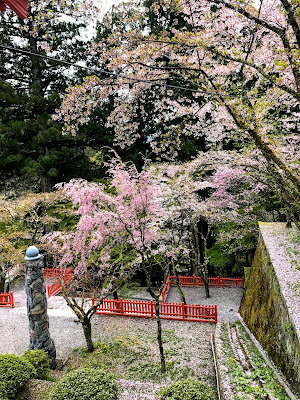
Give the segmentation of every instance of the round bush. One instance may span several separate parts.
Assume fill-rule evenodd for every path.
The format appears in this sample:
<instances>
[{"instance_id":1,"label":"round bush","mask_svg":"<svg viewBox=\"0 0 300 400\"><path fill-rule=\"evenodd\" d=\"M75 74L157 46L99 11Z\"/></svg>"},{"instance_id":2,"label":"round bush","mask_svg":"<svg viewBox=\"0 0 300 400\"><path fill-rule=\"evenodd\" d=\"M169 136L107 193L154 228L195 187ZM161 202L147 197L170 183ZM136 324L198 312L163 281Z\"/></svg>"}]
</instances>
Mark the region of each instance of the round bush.
<instances>
[{"instance_id":1,"label":"round bush","mask_svg":"<svg viewBox=\"0 0 300 400\"><path fill-rule=\"evenodd\" d=\"M6 393L6 388L4 382L0 382L0 399L3 400L1 399L5 399L7 398Z\"/></svg>"},{"instance_id":2,"label":"round bush","mask_svg":"<svg viewBox=\"0 0 300 400\"><path fill-rule=\"evenodd\" d=\"M48 356L46 352L42 350L35 349L33 350L23 352L25 353L21 356L24 358L32 364L36 371L36 376L33 377L37 378L41 379L46 377L48 373L49 367L49 360Z\"/></svg>"},{"instance_id":3,"label":"round bush","mask_svg":"<svg viewBox=\"0 0 300 400\"><path fill-rule=\"evenodd\" d=\"M116 400L118 393L118 387L113 375L106 372L100 369L88 368L80 368L70 372L63 378L59 382L52 390L50 396L50 400Z\"/></svg>"},{"instance_id":4,"label":"round bush","mask_svg":"<svg viewBox=\"0 0 300 400\"><path fill-rule=\"evenodd\" d=\"M12 354L7 354L3 355L0 355L0 399L13 399L19 390L30 378L36 376L36 371L30 362L22 357L17 356Z\"/></svg>"},{"instance_id":5,"label":"round bush","mask_svg":"<svg viewBox=\"0 0 300 400\"><path fill-rule=\"evenodd\" d=\"M174 383L167 387L159 391L160 396L160 400L214 400L215 396L211 387L204 383L196 380L187 379L179 382Z\"/></svg>"}]
</instances>

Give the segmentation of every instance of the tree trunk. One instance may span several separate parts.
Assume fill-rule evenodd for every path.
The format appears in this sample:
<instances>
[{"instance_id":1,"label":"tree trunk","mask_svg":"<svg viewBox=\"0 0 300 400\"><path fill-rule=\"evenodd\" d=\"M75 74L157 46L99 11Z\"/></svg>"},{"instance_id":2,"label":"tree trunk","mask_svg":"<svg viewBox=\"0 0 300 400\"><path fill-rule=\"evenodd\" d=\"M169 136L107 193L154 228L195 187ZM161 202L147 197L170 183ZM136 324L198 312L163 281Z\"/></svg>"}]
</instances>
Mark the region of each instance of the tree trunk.
<instances>
[{"instance_id":1,"label":"tree trunk","mask_svg":"<svg viewBox=\"0 0 300 400\"><path fill-rule=\"evenodd\" d=\"M5 289L5 276L3 277L4 276L0 276L0 293L4 293Z\"/></svg>"},{"instance_id":2,"label":"tree trunk","mask_svg":"<svg viewBox=\"0 0 300 400\"><path fill-rule=\"evenodd\" d=\"M186 306L187 302L186 304L186 299L183 291L181 287L179 282L179 278L177 272L175 268L173 268L173 270L175 278L176 285L181 298L181 300Z\"/></svg>"},{"instance_id":3,"label":"tree trunk","mask_svg":"<svg viewBox=\"0 0 300 400\"><path fill-rule=\"evenodd\" d=\"M204 283L205 291L205 297L208 298L210 297L209 290L209 286L207 277L202 277Z\"/></svg>"},{"instance_id":4,"label":"tree trunk","mask_svg":"<svg viewBox=\"0 0 300 400\"><path fill-rule=\"evenodd\" d=\"M245 265L246 267L250 267L249 258L249 254L247 251L245 254L246 264Z\"/></svg>"},{"instance_id":5,"label":"tree trunk","mask_svg":"<svg viewBox=\"0 0 300 400\"><path fill-rule=\"evenodd\" d=\"M92 352L95 350L94 345L92 341L91 332L91 322L89 318L85 317L82 323L82 325L86 342L87 346L88 352Z\"/></svg>"},{"instance_id":6,"label":"tree trunk","mask_svg":"<svg viewBox=\"0 0 300 400\"><path fill-rule=\"evenodd\" d=\"M116 290L115 292L114 290L113 295L114 300L118 300L118 294Z\"/></svg>"},{"instance_id":7,"label":"tree trunk","mask_svg":"<svg viewBox=\"0 0 300 400\"><path fill-rule=\"evenodd\" d=\"M147 283L147 290L151 296L155 301L155 310L157 325L157 338L159 349L160 355L161 369L161 373L165 373L166 372L166 368L164 352L162 340L162 332L160 316L160 310L159 295L155 294L151 287L151 277L149 271L148 272L144 266L143 270L144 269L146 275Z\"/></svg>"},{"instance_id":8,"label":"tree trunk","mask_svg":"<svg viewBox=\"0 0 300 400\"><path fill-rule=\"evenodd\" d=\"M166 368L164 352L162 340L162 333L160 316L159 311L159 300L157 297L155 300L156 305L156 309L155 314L156 312L157 330L157 338L159 349L160 355L161 369L161 373L165 373L166 372Z\"/></svg>"},{"instance_id":9,"label":"tree trunk","mask_svg":"<svg viewBox=\"0 0 300 400\"><path fill-rule=\"evenodd\" d=\"M40 53L38 46L38 42L37 38L29 34L28 37L29 43L29 47L32 54L30 55L31 67L31 84L30 89L32 94L43 99L45 98L44 90L42 81L44 74L44 67L45 69L44 61L40 58L34 55ZM43 171L40 175L40 188L42 192L47 192L51 190L52 185L46 171ZM40 101L34 105L34 114L37 119L38 115L46 111L45 109L45 105L43 101ZM41 155L42 154L46 156L49 152L47 142L39 145ZM39 124L39 133L43 134L46 128L41 124ZM32 28L32 22L29 20L30 28Z\"/></svg>"},{"instance_id":10,"label":"tree trunk","mask_svg":"<svg viewBox=\"0 0 300 400\"><path fill-rule=\"evenodd\" d=\"M207 253L207 240L210 234L210 227L208 227L207 232L205 237L203 233L198 231L197 226L192 227L193 239L194 251L196 258L196 266L198 275L200 276L204 284L205 292L205 297L208 298L210 297L209 291L208 276L208 267L209 259ZM202 246L200 244L199 234L200 234L203 242ZM203 249L203 254L201 254L201 246ZM201 255L203 258L203 263L201 260Z\"/></svg>"},{"instance_id":11,"label":"tree trunk","mask_svg":"<svg viewBox=\"0 0 300 400\"><path fill-rule=\"evenodd\" d=\"M62 286L61 293L67 304L73 311L77 317L81 324L83 329L86 342L87 346L88 352L92 352L95 350L94 345L92 341L92 334L91 319L94 314L95 310L91 314L91 309L86 313L82 304L81 308L76 301L76 300L69 291L66 290L65 286ZM97 308L96 306L95 309Z\"/></svg>"}]
</instances>

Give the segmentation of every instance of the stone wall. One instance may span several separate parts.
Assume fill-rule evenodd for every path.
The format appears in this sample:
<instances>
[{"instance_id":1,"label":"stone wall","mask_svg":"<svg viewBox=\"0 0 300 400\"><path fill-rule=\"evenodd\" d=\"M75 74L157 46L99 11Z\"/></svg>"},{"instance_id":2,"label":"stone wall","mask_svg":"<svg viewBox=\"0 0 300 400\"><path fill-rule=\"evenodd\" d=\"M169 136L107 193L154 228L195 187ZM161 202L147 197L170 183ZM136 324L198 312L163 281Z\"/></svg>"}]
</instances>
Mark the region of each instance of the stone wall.
<instances>
[{"instance_id":1,"label":"stone wall","mask_svg":"<svg viewBox=\"0 0 300 400\"><path fill-rule=\"evenodd\" d=\"M300 350L298 320L300 315L295 315L294 304L295 299L300 303L300 299L295 283L300 271L292 265L288 267L287 254L284 249L289 242L285 238L282 242L276 236L270 224L260 224L260 238L254 259L251 268L251 272L247 280L247 284L240 308L240 314L252 333L260 343L274 363L282 372L290 383L293 390L300 394ZM292 279L286 279L289 272ZM284 233L284 228L281 224L280 229Z\"/></svg>"}]
</instances>

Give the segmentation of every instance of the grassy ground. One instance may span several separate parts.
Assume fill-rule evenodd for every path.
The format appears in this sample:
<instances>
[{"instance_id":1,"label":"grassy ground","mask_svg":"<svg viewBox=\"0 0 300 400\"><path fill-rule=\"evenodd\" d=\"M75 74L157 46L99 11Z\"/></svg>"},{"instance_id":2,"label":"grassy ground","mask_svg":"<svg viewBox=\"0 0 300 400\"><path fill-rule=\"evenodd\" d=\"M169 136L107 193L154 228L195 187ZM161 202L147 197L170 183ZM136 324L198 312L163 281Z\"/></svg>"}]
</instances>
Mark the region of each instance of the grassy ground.
<instances>
[{"instance_id":1,"label":"grassy ground","mask_svg":"<svg viewBox=\"0 0 300 400\"><path fill-rule=\"evenodd\" d=\"M283 387L278 380L272 368L269 367L256 347L251 340L248 334L239 320L231 325L227 324L218 327L216 334L218 361L220 369L222 385L224 394L224 399L232 400L236 399L247 400L263 400L267 399L282 400L289 400L290 398L286 393Z\"/></svg>"},{"instance_id":2,"label":"grassy ground","mask_svg":"<svg viewBox=\"0 0 300 400\"><path fill-rule=\"evenodd\" d=\"M160 372L160 366L156 335L156 321L147 319L112 317L97 317L102 319L101 328L101 338L96 344L96 351L92 354L88 354L86 349L74 349L68 365L72 368L82 366L103 367L117 376L121 380L124 387L132 386L131 381L149 383L149 388L153 396L148 398L155 398L152 390L176 381L185 379L189 377L206 382L211 386L215 386L215 377L210 340L210 336L216 327L210 324L182 322L178 321L162 321L163 329L163 339L166 359L167 373L163 375ZM137 395L139 386L143 391L147 385L137 385ZM132 393L132 399L139 398Z\"/></svg>"},{"instance_id":3,"label":"grassy ground","mask_svg":"<svg viewBox=\"0 0 300 400\"><path fill-rule=\"evenodd\" d=\"M174 382L188 378L200 380L215 388L216 384L210 339L211 334L215 329L215 325L203 323L193 323L177 321L162 321L163 329L163 338L167 368L167 373L162 375L160 371L160 366L156 335L156 320L107 316L95 316L101 320L94 325L99 339L96 343L96 350L90 355L85 348L75 347L69 357L67 365L61 375L71 369L83 366L96 367L101 367L115 374L121 389L119 400L153 400L158 398L157 391L162 387ZM31 400L42 400L46 398L44 393L42 396Z\"/></svg>"}]
</instances>

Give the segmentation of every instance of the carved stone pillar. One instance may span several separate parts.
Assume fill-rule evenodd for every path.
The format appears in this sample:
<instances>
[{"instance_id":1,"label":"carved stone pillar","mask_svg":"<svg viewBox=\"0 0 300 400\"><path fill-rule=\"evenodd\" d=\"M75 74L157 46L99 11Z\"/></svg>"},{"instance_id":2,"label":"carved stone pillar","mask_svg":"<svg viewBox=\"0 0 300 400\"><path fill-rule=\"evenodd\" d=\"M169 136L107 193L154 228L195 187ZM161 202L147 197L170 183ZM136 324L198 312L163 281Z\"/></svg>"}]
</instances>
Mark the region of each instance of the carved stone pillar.
<instances>
[{"instance_id":1,"label":"carved stone pillar","mask_svg":"<svg viewBox=\"0 0 300 400\"><path fill-rule=\"evenodd\" d=\"M50 369L56 369L56 351L54 341L50 338L49 327L49 321L47 311L47 303L43 270L43 263L38 249L34 246L30 246L26 251L24 273L25 271L25 288L27 296L27 312L29 320L30 341L29 348L30 350L39 349L46 351L50 360Z\"/></svg>"}]
</instances>

